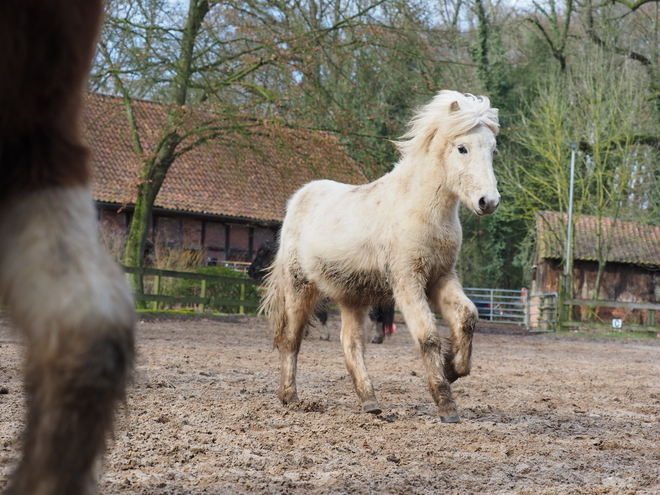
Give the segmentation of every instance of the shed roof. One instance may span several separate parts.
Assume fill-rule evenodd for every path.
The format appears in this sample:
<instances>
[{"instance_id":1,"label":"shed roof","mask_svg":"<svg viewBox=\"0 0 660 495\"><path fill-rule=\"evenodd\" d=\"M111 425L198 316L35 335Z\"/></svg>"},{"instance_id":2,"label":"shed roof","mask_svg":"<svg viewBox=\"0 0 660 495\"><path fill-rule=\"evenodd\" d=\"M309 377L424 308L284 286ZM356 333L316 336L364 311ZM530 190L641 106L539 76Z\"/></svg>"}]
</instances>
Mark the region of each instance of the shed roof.
<instances>
[{"instance_id":1,"label":"shed roof","mask_svg":"<svg viewBox=\"0 0 660 495\"><path fill-rule=\"evenodd\" d=\"M615 221L611 218L601 218L601 237L605 242L612 236L611 249L607 258L607 262L613 262L642 265L660 266L660 226L643 224L639 222L625 221ZM540 258L563 258L565 253L567 214L548 211L543 211L537 215L538 248ZM598 216L578 216L575 226L574 235L574 259L597 261L597 250Z\"/></svg>"},{"instance_id":2,"label":"shed roof","mask_svg":"<svg viewBox=\"0 0 660 495\"><path fill-rule=\"evenodd\" d=\"M274 127L257 127L248 135L233 133L201 145L177 158L171 167L155 202L155 206L167 209L267 221L283 221L287 199L305 183L318 179L328 179L355 184L367 183L367 179L334 136L327 133ZM139 176L139 158L135 152L123 103L120 98L96 94L87 94L82 126L85 137L92 151L94 200L120 204L134 204ZM152 153L166 120L166 108L156 102L134 101L134 111L145 153ZM200 120L198 115L189 120Z\"/></svg>"}]
</instances>

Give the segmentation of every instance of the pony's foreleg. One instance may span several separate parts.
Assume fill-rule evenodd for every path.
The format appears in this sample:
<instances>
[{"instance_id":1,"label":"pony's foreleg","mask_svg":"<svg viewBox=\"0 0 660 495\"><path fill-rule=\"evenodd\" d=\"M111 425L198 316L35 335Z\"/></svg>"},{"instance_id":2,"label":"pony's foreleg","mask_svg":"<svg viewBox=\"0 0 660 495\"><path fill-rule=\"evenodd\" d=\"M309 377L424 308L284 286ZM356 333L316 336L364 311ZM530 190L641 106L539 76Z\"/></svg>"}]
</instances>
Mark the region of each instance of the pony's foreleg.
<instances>
[{"instance_id":1,"label":"pony's foreleg","mask_svg":"<svg viewBox=\"0 0 660 495\"><path fill-rule=\"evenodd\" d=\"M364 326L367 312L366 308L356 308L340 305L342 322L340 338L345 357L346 365L354 384L355 389L364 411L374 414L380 414L382 411L376 399L373 386L367 372L364 357L365 345Z\"/></svg>"},{"instance_id":2,"label":"pony's foreleg","mask_svg":"<svg viewBox=\"0 0 660 495\"><path fill-rule=\"evenodd\" d=\"M451 382L470 373L473 333L478 320L478 311L473 302L465 295L456 275L452 273L439 281L431 292L431 298L438 306L444 318L448 322L451 333L451 345L444 350L444 375Z\"/></svg>"},{"instance_id":3,"label":"pony's foreleg","mask_svg":"<svg viewBox=\"0 0 660 495\"><path fill-rule=\"evenodd\" d=\"M438 408L438 412L443 422L456 422L460 421L451 391L450 383L445 377L442 362L441 345L441 338L436 327L434 316L428 304L425 292L422 287L409 285L408 287L399 286L395 294L395 298L403 314L412 336L420 350L427 374L427 378L430 392Z\"/></svg>"},{"instance_id":4,"label":"pony's foreleg","mask_svg":"<svg viewBox=\"0 0 660 495\"><path fill-rule=\"evenodd\" d=\"M103 452L106 436L111 430L116 402L122 399L134 353L133 347L134 305L123 274L98 243L96 219L91 196L84 188L59 188L39 192L5 202L0 208L0 298L9 307L13 321L27 336L25 379L28 411L21 459L6 491L10 494L40 494L45 495L90 493L94 491L93 470L95 462Z\"/></svg>"}]
</instances>

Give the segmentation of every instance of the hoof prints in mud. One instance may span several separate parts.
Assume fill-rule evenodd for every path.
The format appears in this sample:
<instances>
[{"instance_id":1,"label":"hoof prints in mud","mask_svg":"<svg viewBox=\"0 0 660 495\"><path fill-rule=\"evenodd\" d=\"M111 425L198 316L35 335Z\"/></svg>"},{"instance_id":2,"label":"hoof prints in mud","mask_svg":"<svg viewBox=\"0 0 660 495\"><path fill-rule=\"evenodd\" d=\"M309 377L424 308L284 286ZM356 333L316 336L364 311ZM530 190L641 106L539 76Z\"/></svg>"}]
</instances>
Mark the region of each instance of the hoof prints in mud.
<instances>
[{"instance_id":1,"label":"hoof prints in mud","mask_svg":"<svg viewBox=\"0 0 660 495\"><path fill-rule=\"evenodd\" d=\"M295 409L304 412L315 412L322 413L326 412L327 408L325 405L320 402L314 401L302 401L294 406Z\"/></svg>"},{"instance_id":2,"label":"hoof prints in mud","mask_svg":"<svg viewBox=\"0 0 660 495\"><path fill-rule=\"evenodd\" d=\"M383 413L375 416L362 412L346 370L338 338L338 322L331 317L331 341L304 342L298 365L300 404L283 407L276 396L279 378L279 359L271 344L271 333L260 318L142 322L138 330L138 366L124 409L117 414L118 427L103 464L100 492L107 495L224 494L421 494L438 493L549 494L608 493L660 494L660 422L660 393L660 347L656 341L611 343L568 340L557 337L475 334L472 375L459 379L453 387L462 423L442 424L426 388L423 366L403 324L381 345L368 345L367 363ZM0 383L11 391L1 397L0 490L15 462L20 443L14 440L24 419L24 394L19 371L23 347L18 336L0 325L2 361Z\"/></svg>"}]
</instances>

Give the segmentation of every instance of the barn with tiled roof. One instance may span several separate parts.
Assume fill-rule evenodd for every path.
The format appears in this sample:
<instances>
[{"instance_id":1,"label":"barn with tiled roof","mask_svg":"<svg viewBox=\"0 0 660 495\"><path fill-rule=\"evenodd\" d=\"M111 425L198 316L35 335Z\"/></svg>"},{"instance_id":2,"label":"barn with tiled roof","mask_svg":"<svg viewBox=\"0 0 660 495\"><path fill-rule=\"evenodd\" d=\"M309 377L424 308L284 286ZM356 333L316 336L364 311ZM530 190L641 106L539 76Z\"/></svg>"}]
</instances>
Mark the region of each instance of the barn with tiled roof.
<instances>
[{"instance_id":1,"label":"barn with tiled roof","mask_svg":"<svg viewBox=\"0 0 660 495\"><path fill-rule=\"evenodd\" d=\"M598 245L607 257L599 299L617 301L640 302L660 302L660 226L620 220L615 221L611 218L599 218L595 216L581 215L575 220L573 249L574 267L573 273L575 297L585 299L592 298L598 269ZM533 293L558 292L560 277L563 273L568 215L544 210L537 215L536 228L537 246L532 275L532 289Z\"/></svg>"},{"instance_id":2,"label":"barn with tiled roof","mask_svg":"<svg viewBox=\"0 0 660 495\"><path fill-rule=\"evenodd\" d=\"M261 242L272 240L283 219L288 198L305 183L318 179L330 179L353 184L366 183L367 179L348 155L335 137L327 133L278 127L254 127L248 134L232 133L202 144L178 157L172 165L156 200L152 225L152 241L162 240L191 249L205 249L209 258L220 260L248 261ZM135 151L125 108L120 98L94 94L88 94L82 126L87 141L92 151L94 194L103 224L118 229L126 229L130 221L139 175L139 157ZM166 111L160 104L146 101L134 101L134 113L145 154L152 151L166 120Z\"/></svg>"},{"instance_id":3,"label":"barn with tiled roof","mask_svg":"<svg viewBox=\"0 0 660 495\"><path fill-rule=\"evenodd\" d=\"M607 262L631 264L646 266L660 267L660 226L643 224L638 222L626 221L615 221L610 218L599 218L595 216L580 216L575 223L574 252L574 260L598 261L597 248L600 222L600 235L603 240L603 244L609 243L610 247L607 251ZM567 215L544 211L537 216L537 225L540 256L544 258L560 259L564 257L566 237Z\"/></svg>"}]
</instances>

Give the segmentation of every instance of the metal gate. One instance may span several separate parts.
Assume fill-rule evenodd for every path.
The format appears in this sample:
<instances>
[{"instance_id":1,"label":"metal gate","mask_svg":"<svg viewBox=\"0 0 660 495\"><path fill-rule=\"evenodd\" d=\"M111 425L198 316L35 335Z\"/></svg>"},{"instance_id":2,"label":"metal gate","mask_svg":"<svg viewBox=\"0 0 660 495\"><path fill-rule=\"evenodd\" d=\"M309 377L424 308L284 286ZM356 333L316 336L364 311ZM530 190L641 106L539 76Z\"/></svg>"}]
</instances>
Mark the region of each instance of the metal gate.
<instances>
[{"instance_id":1,"label":"metal gate","mask_svg":"<svg viewBox=\"0 0 660 495\"><path fill-rule=\"evenodd\" d=\"M517 290L511 290L487 288L464 288L464 292L477 306L480 320L491 322L524 326L530 331L535 332L556 331L558 316L558 298L556 293L540 294L529 295L527 289Z\"/></svg>"},{"instance_id":2,"label":"metal gate","mask_svg":"<svg viewBox=\"0 0 660 495\"><path fill-rule=\"evenodd\" d=\"M525 315L524 291L518 290L510 290L486 288L465 288L464 291L477 307L480 320L498 323L505 323L519 325L525 325L526 320Z\"/></svg>"},{"instance_id":3,"label":"metal gate","mask_svg":"<svg viewBox=\"0 0 660 495\"><path fill-rule=\"evenodd\" d=\"M528 297L526 308L526 326L529 332L552 332L557 331L558 325L558 293L544 293L542 294L533 294Z\"/></svg>"}]
</instances>

